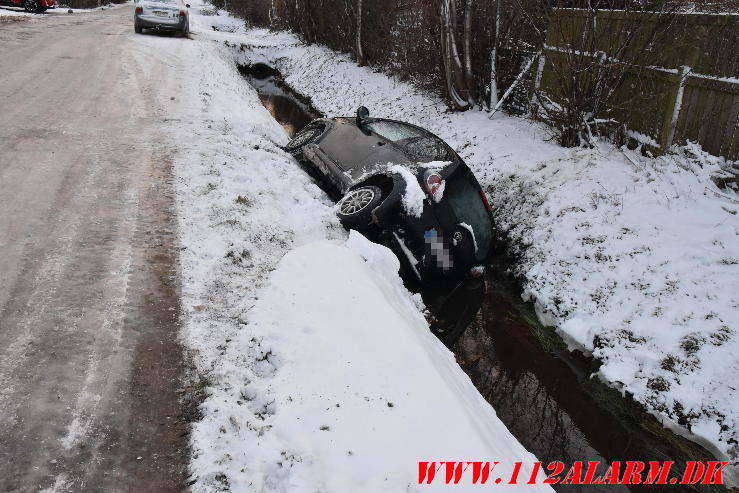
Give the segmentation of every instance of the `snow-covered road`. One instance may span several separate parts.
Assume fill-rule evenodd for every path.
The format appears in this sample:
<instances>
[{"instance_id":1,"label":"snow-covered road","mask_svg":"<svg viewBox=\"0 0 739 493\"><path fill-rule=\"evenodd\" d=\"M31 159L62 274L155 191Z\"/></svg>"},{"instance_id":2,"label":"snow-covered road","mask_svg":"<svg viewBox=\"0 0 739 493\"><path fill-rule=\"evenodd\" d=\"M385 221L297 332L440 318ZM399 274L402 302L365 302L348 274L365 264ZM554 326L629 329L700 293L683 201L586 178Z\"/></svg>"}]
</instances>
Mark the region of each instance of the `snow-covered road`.
<instances>
[{"instance_id":1,"label":"snow-covered road","mask_svg":"<svg viewBox=\"0 0 739 493\"><path fill-rule=\"evenodd\" d=\"M132 6L81 15L55 15L1 26L0 68L0 491L113 491L174 490L184 488L187 460L187 424L179 421L178 392L183 371L181 347L177 343L179 308L172 155L180 146L165 131L163 102L179 94L159 81L173 78L182 39L135 37L131 24ZM166 63L151 51L150 40L169 47Z\"/></svg>"}]
</instances>

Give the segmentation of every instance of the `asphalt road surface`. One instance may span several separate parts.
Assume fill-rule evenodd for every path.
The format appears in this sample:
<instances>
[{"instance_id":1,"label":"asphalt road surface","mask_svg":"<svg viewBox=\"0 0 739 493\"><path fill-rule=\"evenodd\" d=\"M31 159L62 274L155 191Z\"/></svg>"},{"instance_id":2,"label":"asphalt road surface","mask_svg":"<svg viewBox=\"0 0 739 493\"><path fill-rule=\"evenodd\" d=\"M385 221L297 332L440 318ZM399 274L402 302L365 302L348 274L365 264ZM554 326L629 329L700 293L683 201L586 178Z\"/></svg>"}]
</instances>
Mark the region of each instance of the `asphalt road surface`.
<instances>
[{"instance_id":1,"label":"asphalt road surface","mask_svg":"<svg viewBox=\"0 0 739 493\"><path fill-rule=\"evenodd\" d=\"M187 436L178 399L184 368L182 349L177 342L179 314L173 180L170 159L174 151L160 130L162 119L152 98L158 94L158 81L167 76L165 63L156 71L138 73L126 57L137 45L132 23L132 5L101 12L47 16L0 25L0 491L179 491L186 490Z\"/></svg>"}]
</instances>

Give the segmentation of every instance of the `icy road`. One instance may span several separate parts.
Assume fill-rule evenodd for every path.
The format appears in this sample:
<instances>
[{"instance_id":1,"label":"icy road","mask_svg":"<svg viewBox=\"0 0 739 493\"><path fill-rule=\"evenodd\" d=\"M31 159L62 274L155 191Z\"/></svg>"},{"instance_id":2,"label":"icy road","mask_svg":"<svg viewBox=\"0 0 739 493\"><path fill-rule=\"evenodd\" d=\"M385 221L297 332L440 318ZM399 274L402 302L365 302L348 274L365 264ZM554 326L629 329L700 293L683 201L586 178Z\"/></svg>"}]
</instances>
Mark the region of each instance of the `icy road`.
<instances>
[{"instance_id":1,"label":"icy road","mask_svg":"<svg viewBox=\"0 0 739 493\"><path fill-rule=\"evenodd\" d=\"M160 90L155 80L167 77L168 64L159 64L157 76L137 69L129 59L136 46L129 5L102 12L47 16L23 22L0 24L0 233L0 491L38 491L43 488L71 491L183 490L188 444L176 396L183 367L181 349L176 342L179 312L171 166L169 158L177 142L168 142L157 132L163 121L153 98ZM188 42L180 39L162 39L166 42Z\"/></svg>"}]
</instances>

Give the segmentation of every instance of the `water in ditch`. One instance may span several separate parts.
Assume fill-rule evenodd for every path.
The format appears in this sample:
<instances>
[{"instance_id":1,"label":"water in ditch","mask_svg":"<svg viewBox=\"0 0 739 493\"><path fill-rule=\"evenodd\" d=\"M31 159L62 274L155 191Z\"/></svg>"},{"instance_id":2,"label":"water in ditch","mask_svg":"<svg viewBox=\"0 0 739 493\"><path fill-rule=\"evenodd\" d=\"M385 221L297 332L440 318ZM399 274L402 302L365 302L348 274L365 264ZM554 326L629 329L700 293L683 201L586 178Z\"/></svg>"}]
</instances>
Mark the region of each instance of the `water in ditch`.
<instances>
[{"instance_id":1,"label":"water in ditch","mask_svg":"<svg viewBox=\"0 0 739 493\"><path fill-rule=\"evenodd\" d=\"M675 461L676 468L671 477L678 477L686 460L715 460L714 456L701 447L668 431L638 404L590 376L597 368L595 363L566 349L552 329L541 326L531 306L521 300L521 291L516 281L507 274L512 264L510 259L501 254L491 259L484 290L470 291L450 291L441 285L425 288L422 293L432 313L432 330L464 330L453 347L457 361L514 436L545 465L553 460L570 464L575 461L599 461L606 463L617 461ZM309 99L293 91L282 79L277 71L265 65L259 64L249 67L240 67L240 71L257 91L263 104L291 136L310 121L323 115L312 107ZM639 486L553 485L555 490L563 492L612 492L643 491L648 492L727 491L722 486L646 485ZM603 465L598 472L606 472Z\"/></svg>"}]
</instances>

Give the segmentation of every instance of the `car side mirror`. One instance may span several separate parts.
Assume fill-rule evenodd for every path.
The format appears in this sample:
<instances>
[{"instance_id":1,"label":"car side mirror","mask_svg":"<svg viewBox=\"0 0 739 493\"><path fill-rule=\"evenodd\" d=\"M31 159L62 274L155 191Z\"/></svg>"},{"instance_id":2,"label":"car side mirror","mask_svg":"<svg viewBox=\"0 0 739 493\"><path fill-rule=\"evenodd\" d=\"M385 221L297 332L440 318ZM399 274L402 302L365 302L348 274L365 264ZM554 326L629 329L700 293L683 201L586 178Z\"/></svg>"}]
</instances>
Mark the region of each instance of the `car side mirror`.
<instances>
[{"instance_id":1,"label":"car side mirror","mask_svg":"<svg viewBox=\"0 0 739 493\"><path fill-rule=\"evenodd\" d=\"M185 4L186 8L190 8L190 4Z\"/></svg>"},{"instance_id":2,"label":"car side mirror","mask_svg":"<svg viewBox=\"0 0 739 493\"><path fill-rule=\"evenodd\" d=\"M364 106L360 106L357 111L356 120L357 118L357 126L361 128L366 122L366 121L369 117L370 114L368 109Z\"/></svg>"}]
</instances>

